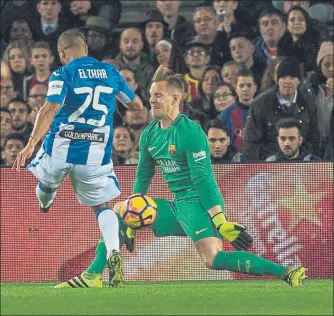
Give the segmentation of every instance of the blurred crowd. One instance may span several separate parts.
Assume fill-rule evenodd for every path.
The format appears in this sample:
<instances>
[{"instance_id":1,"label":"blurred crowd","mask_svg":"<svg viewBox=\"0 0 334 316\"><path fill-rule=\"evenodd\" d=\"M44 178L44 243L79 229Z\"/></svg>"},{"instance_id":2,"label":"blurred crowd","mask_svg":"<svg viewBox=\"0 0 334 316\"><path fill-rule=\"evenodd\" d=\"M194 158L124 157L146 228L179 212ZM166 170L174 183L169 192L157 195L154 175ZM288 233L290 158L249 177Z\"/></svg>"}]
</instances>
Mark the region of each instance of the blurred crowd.
<instances>
[{"instance_id":1,"label":"blurred crowd","mask_svg":"<svg viewBox=\"0 0 334 316\"><path fill-rule=\"evenodd\" d=\"M333 130L334 122L333 99L333 6L330 1L277 1L265 0L193 1L188 20L179 13L184 3L180 0L156 0L155 7L147 12L144 21L132 21L130 25L119 25L124 10L132 10L131 6L124 6L121 0L1 0L1 165L10 167L30 136L37 113L45 101L50 73L61 66L57 51L57 39L64 30L74 27L80 28L85 34L90 56L115 66L129 85L143 101L145 108L141 111L128 111L121 103L117 103L114 118L113 162L117 165L138 163L138 142L141 133L152 119L150 112L149 93L151 78L159 65L164 65L176 72L183 74L187 84L179 111L201 125L208 138L213 163L268 161L333 161Z\"/></svg>"}]
</instances>

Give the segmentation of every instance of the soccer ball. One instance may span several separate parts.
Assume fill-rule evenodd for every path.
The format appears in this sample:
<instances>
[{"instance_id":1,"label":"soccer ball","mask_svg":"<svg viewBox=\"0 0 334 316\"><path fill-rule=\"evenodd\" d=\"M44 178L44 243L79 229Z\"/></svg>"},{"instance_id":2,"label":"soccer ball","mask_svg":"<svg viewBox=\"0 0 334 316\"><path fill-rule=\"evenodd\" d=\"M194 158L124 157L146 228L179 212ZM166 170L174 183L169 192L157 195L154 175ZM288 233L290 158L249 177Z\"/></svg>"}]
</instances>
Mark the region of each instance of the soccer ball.
<instances>
[{"instance_id":1,"label":"soccer ball","mask_svg":"<svg viewBox=\"0 0 334 316\"><path fill-rule=\"evenodd\" d=\"M139 194L133 194L123 203L120 210L120 214L126 224L131 228L136 229L140 229L149 226L153 224L156 218L157 214L157 206L154 200L147 195Z\"/></svg>"}]
</instances>

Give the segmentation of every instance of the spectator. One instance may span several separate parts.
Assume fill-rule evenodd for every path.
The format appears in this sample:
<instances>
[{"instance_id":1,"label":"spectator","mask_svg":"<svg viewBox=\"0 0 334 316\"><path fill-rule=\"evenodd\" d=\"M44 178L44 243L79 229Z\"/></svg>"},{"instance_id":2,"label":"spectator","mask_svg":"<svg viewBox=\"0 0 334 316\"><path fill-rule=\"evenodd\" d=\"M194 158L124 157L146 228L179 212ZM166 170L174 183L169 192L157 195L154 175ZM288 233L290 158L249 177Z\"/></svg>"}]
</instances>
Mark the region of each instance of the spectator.
<instances>
[{"instance_id":1,"label":"spectator","mask_svg":"<svg viewBox=\"0 0 334 316\"><path fill-rule=\"evenodd\" d=\"M262 64L270 65L273 59L277 58L277 47L278 43L285 33L286 29L286 24L285 17L283 13L276 9L268 9L261 12L258 21L260 33L261 35L257 37L254 41L255 49L254 56L254 60L255 60Z\"/></svg>"},{"instance_id":2,"label":"spectator","mask_svg":"<svg viewBox=\"0 0 334 316\"><path fill-rule=\"evenodd\" d=\"M253 56L255 49L254 45L253 45L251 37L246 33L235 33L231 35L229 41L229 45L231 54L234 61L241 64L244 68L249 69L253 72L256 83L258 87L260 87L262 78L266 64L262 64L258 61L254 60L254 56Z\"/></svg>"},{"instance_id":3,"label":"spectator","mask_svg":"<svg viewBox=\"0 0 334 316\"><path fill-rule=\"evenodd\" d=\"M253 101L257 88L253 74L250 70L244 70L238 73L237 79L236 92L238 100L220 114L219 118L225 121L227 125L228 132L230 139L232 145L237 148L238 152L241 152L245 125L250 105Z\"/></svg>"},{"instance_id":4,"label":"spectator","mask_svg":"<svg viewBox=\"0 0 334 316\"><path fill-rule=\"evenodd\" d=\"M142 132L148 124L149 122L149 115L148 110L145 106L141 111L134 111L126 110L123 120L127 127L129 127L131 133L135 136L135 140L133 146L133 150L139 151L139 139Z\"/></svg>"},{"instance_id":5,"label":"spectator","mask_svg":"<svg viewBox=\"0 0 334 316\"><path fill-rule=\"evenodd\" d=\"M279 162L288 161L320 161L320 158L310 153L303 145L303 138L301 135L301 125L297 119L293 117L289 117L280 119L276 124L276 128L278 135L277 139L279 147L279 152L267 158L266 161L275 161Z\"/></svg>"},{"instance_id":6,"label":"spectator","mask_svg":"<svg viewBox=\"0 0 334 316\"><path fill-rule=\"evenodd\" d=\"M8 30L14 21L19 20L25 20L31 26L35 24L38 18L38 14L36 10L35 0L11 0L6 2L4 5L1 3L2 8L1 9L1 28L2 38L8 38Z\"/></svg>"},{"instance_id":7,"label":"spectator","mask_svg":"<svg viewBox=\"0 0 334 316\"><path fill-rule=\"evenodd\" d=\"M228 49L228 45L226 45L227 39L227 34L221 31L217 31L218 26L218 22L215 11L212 7L198 7L195 10L193 17L194 26L195 24L196 35L194 39L196 42L200 42L204 44L208 47L210 54L210 63L213 65L217 65L221 67L227 61L231 60L230 54Z\"/></svg>"},{"instance_id":8,"label":"spectator","mask_svg":"<svg viewBox=\"0 0 334 316\"><path fill-rule=\"evenodd\" d=\"M198 90L198 95L191 103L194 108L202 112L206 115L206 119L211 119L216 117L217 113L213 103L213 97L217 88L217 85L221 83L222 81L220 74L220 68L216 66L208 66L205 71L202 78L199 83Z\"/></svg>"},{"instance_id":9,"label":"spectator","mask_svg":"<svg viewBox=\"0 0 334 316\"><path fill-rule=\"evenodd\" d=\"M311 25L308 13L300 7L296 6L291 8L287 15L287 32L278 43L278 56L293 56L297 58L299 62L303 64L306 72L313 70L316 64L316 59L319 48L320 39L320 35Z\"/></svg>"},{"instance_id":10,"label":"spectator","mask_svg":"<svg viewBox=\"0 0 334 316\"><path fill-rule=\"evenodd\" d=\"M330 130L329 134L328 145L325 151L323 158L324 159L322 160L334 162L334 111L332 111L332 113L330 121Z\"/></svg>"},{"instance_id":11,"label":"spectator","mask_svg":"<svg viewBox=\"0 0 334 316\"><path fill-rule=\"evenodd\" d=\"M249 115L247 119L242 147L243 153L248 159L255 160L264 160L269 156L275 154L277 150L277 133L275 126L279 119L286 117L295 117L301 122L301 134L310 147L317 148L318 141L315 112L315 108L314 104L305 99L298 89L301 78L301 72L297 60L292 57L286 57L279 65L277 72L278 88L275 87L255 98L250 107Z\"/></svg>"},{"instance_id":12,"label":"spectator","mask_svg":"<svg viewBox=\"0 0 334 316\"><path fill-rule=\"evenodd\" d=\"M119 126L114 128L114 132L113 143L112 160L115 165L138 164L139 158L139 152L134 150L133 151L133 146L135 139L134 135L131 133L129 128L125 126Z\"/></svg>"},{"instance_id":13,"label":"spectator","mask_svg":"<svg viewBox=\"0 0 334 316\"><path fill-rule=\"evenodd\" d=\"M33 127L29 120L29 115L31 111L31 109L29 105L23 99L17 98L11 100L8 105L8 108L11 113L12 119L12 127L15 132L16 133L22 135L23 139L27 142L33 129Z\"/></svg>"},{"instance_id":14,"label":"spectator","mask_svg":"<svg viewBox=\"0 0 334 316\"><path fill-rule=\"evenodd\" d=\"M36 118L38 112L43 105L44 105L47 94L48 87L46 85L42 84L36 84L30 89L28 99L28 103L31 109L31 112L29 116L30 121L32 125L34 125Z\"/></svg>"},{"instance_id":15,"label":"spectator","mask_svg":"<svg viewBox=\"0 0 334 316\"><path fill-rule=\"evenodd\" d=\"M17 97L18 94L14 87L12 79L9 77L1 77L1 100L0 107L7 107L10 100L11 100Z\"/></svg>"},{"instance_id":16,"label":"spectator","mask_svg":"<svg viewBox=\"0 0 334 316\"><path fill-rule=\"evenodd\" d=\"M87 20L83 29L85 31L87 44L89 51L89 55L98 60L102 60L106 56L116 57L117 51L111 47L111 43L115 40L112 35L112 30L111 23L107 20L101 17L97 16L90 16Z\"/></svg>"},{"instance_id":17,"label":"spectator","mask_svg":"<svg viewBox=\"0 0 334 316\"><path fill-rule=\"evenodd\" d=\"M117 25L121 17L122 6L121 1L122 0L110 0L106 1L104 0L100 2L94 1L92 1L93 5L94 6L92 7L97 6L99 11L99 15L109 21L115 26Z\"/></svg>"},{"instance_id":18,"label":"spectator","mask_svg":"<svg viewBox=\"0 0 334 316\"><path fill-rule=\"evenodd\" d=\"M123 77L130 87L135 93L138 97L139 96L143 103L148 109L149 107L149 101L144 97L145 95L145 91L143 91L141 87L138 84L136 80L135 75L132 69L128 67L124 66L122 68L121 66L120 72Z\"/></svg>"},{"instance_id":19,"label":"spectator","mask_svg":"<svg viewBox=\"0 0 334 316\"><path fill-rule=\"evenodd\" d=\"M23 83L24 77L30 74L30 54L24 42L20 41L13 41L8 45L4 54L4 60L9 66L11 72L11 76L14 85L14 89L18 92L21 97L23 96Z\"/></svg>"},{"instance_id":20,"label":"spectator","mask_svg":"<svg viewBox=\"0 0 334 316\"><path fill-rule=\"evenodd\" d=\"M263 75L261 84L261 88L260 92L264 92L277 85L277 79L276 75L279 64L285 57L282 57L278 56L273 60L271 64L267 65Z\"/></svg>"},{"instance_id":21,"label":"spectator","mask_svg":"<svg viewBox=\"0 0 334 316\"><path fill-rule=\"evenodd\" d=\"M0 108L0 128L0 148L4 149L4 145L5 137L9 134L13 132L13 130L11 126L12 124L12 117L10 111L6 108Z\"/></svg>"},{"instance_id":22,"label":"spectator","mask_svg":"<svg viewBox=\"0 0 334 316\"><path fill-rule=\"evenodd\" d=\"M188 95L187 102L191 102L197 96L198 92L198 88L199 82L203 76L210 59L208 50L207 46L200 42L192 41L185 46L185 61L189 69L189 73L184 76L188 86Z\"/></svg>"},{"instance_id":23,"label":"spectator","mask_svg":"<svg viewBox=\"0 0 334 316\"><path fill-rule=\"evenodd\" d=\"M311 1L304 1L302 0L298 1L294 1L286 0L285 2L284 0L282 11L287 15L291 8L295 6L298 6L307 11L310 16L314 15L316 17L310 19L310 23L313 28L317 30L320 35L322 39L326 39L328 35L328 31L327 26L325 22L328 22L325 20L317 20L319 19L315 18L319 16L319 10L321 11L325 10L328 12L325 12L331 16L331 22L333 19L333 6L329 4L321 3L314 5L313 4L310 8ZM320 14L320 16L324 17L324 14ZM280 9L279 6L278 9ZM278 2L280 1L275 1Z\"/></svg>"},{"instance_id":24,"label":"spectator","mask_svg":"<svg viewBox=\"0 0 334 316\"><path fill-rule=\"evenodd\" d=\"M66 17L66 18L71 20L73 25L79 28L84 26L89 17L98 15L98 8L94 5L98 2L95 1L87 0L70 0L69 3L62 3L64 4L63 11L70 13ZM110 23L109 20L108 23Z\"/></svg>"},{"instance_id":25,"label":"spectator","mask_svg":"<svg viewBox=\"0 0 334 316\"><path fill-rule=\"evenodd\" d=\"M226 126L222 120L216 119L209 120L205 127L205 131L207 136L211 155L211 162L214 163L239 162L246 161L245 157L242 156L242 154L238 153L235 147L230 144L230 139L228 135L228 131Z\"/></svg>"},{"instance_id":26,"label":"spectator","mask_svg":"<svg viewBox=\"0 0 334 316\"><path fill-rule=\"evenodd\" d=\"M249 0L241 0L243 1L239 1L238 7L235 13L236 14L236 18L241 21L250 28L256 33L258 28L258 18L261 12L265 10L273 7L271 0L263 0L259 1Z\"/></svg>"},{"instance_id":27,"label":"spectator","mask_svg":"<svg viewBox=\"0 0 334 316\"><path fill-rule=\"evenodd\" d=\"M168 28L170 32L170 36L176 43L182 47L195 35L195 31L193 25L186 20L183 16L179 15L179 9L181 4L181 0L157 0L156 5L163 17L165 22L168 24Z\"/></svg>"},{"instance_id":28,"label":"spectator","mask_svg":"<svg viewBox=\"0 0 334 316\"><path fill-rule=\"evenodd\" d=\"M120 70L120 63L110 56L106 56L100 61L104 62L114 65L117 70Z\"/></svg>"},{"instance_id":29,"label":"spectator","mask_svg":"<svg viewBox=\"0 0 334 316\"><path fill-rule=\"evenodd\" d=\"M214 105L217 112L216 111L216 116L221 114L224 110L228 109L230 106L236 102L236 95L235 91L232 86L226 83L222 83L218 85L214 95Z\"/></svg>"},{"instance_id":30,"label":"spectator","mask_svg":"<svg viewBox=\"0 0 334 316\"><path fill-rule=\"evenodd\" d=\"M154 73L154 69L150 63L149 63L147 55L143 51L143 36L139 28L125 28L121 35L120 44L120 53L114 59L119 62L121 66L126 65L134 71L136 77L136 81L139 85L146 93L145 98L148 99L148 92L150 83Z\"/></svg>"},{"instance_id":31,"label":"spectator","mask_svg":"<svg viewBox=\"0 0 334 316\"><path fill-rule=\"evenodd\" d=\"M144 105L148 108L149 108L149 101L144 98L145 93L136 81L135 75L132 69L128 68L130 67L123 66L120 71L120 72L122 76L129 86L136 94L142 101ZM124 124L123 123L123 118L125 114L126 110L126 108L120 101L116 101L116 108L114 114L114 124L115 126Z\"/></svg>"},{"instance_id":32,"label":"spectator","mask_svg":"<svg viewBox=\"0 0 334 316\"><path fill-rule=\"evenodd\" d=\"M246 30L246 26L240 21L238 21L236 17L235 12L238 6L238 0L227 1L221 0L214 0L213 2L213 6L216 12L218 21L219 24L218 29L226 33L227 37L231 34L238 32L244 31Z\"/></svg>"},{"instance_id":33,"label":"spectator","mask_svg":"<svg viewBox=\"0 0 334 316\"><path fill-rule=\"evenodd\" d=\"M188 83L184 82L184 92L183 97L180 103L179 108L180 112L185 115L189 118L201 125L202 127L206 119L206 115L201 111L197 109L194 108L191 104L186 101L187 97L188 89L187 84Z\"/></svg>"},{"instance_id":34,"label":"spectator","mask_svg":"<svg viewBox=\"0 0 334 316\"><path fill-rule=\"evenodd\" d=\"M11 74L10 69L8 65L5 61L1 60L1 64L0 68L1 72L1 80L2 78L4 79L11 78Z\"/></svg>"},{"instance_id":35,"label":"spectator","mask_svg":"<svg viewBox=\"0 0 334 316\"><path fill-rule=\"evenodd\" d=\"M57 42L59 37L64 31L73 26L73 22L61 17L60 13L62 9L62 5L60 0L37 0L37 9L39 16L39 21L35 25L35 32L37 41L45 41L49 43L52 51L53 56L55 56L55 66L59 66L61 63L58 55L57 46Z\"/></svg>"},{"instance_id":36,"label":"spectator","mask_svg":"<svg viewBox=\"0 0 334 316\"><path fill-rule=\"evenodd\" d=\"M34 41L32 31L30 26L26 20L22 19L17 19L19 20L13 20L7 31L4 36L5 36L4 39L6 43L8 43L17 40L22 40L28 48L29 49L30 49Z\"/></svg>"},{"instance_id":37,"label":"spectator","mask_svg":"<svg viewBox=\"0 0 334 316\"><path fill-rule=\"evenodd\" d=\"M243 68L243 66L239 63L238 63L233 60L232 60L225 63L222 68L221 75L224 82L230 84L235 90L236 86L236 81L237 75Z\"/></svg>"},{"instance_id":38,"label":"spectator","mask_svg":"<svg viewBox=\"0 0 334 316\"><path fill-rule=\"evenodd\" d=\"M186 73L186 66L181 48L179 46L174 40L168 39L164 39L156 44L155 49L155 54L159 65L162 65L167 67L175 73L184 74Z\"/></svg>"},{"instance_id":39,"label":"spectator","mask_svg":"<svg viewBox=\"0 0 334 316\"><path fill-rule=\"evenodd\" d=\"M23 136L24 135L13 133L6 136L4 143L4 166L7 167L12 167L16 159L18 154L22 151L26 144L26 141Z\"/></svg>"},{"instance_id":40,"label":"spectator","mask_svg":"<svg viewBox=\"0 0 334 316\"><path fill-rule=\"evenodd\" d=\"M306 92L316 105L317 115L317 124L320 136L319 154L322 158L329 145L329 143L331 136L331 118L333 114L333 87L334 65L334 61L333 42L322 42L317 58L317 67L316 71L311 72L306 81Z\"/></svg>"},{"instance_id":41,"label":"spectator","mask_svg":"<svg viewBox=\"0 0 334 316\"><path fill-rule=\"evenodd\" d=\"M50 46L47 42L36 42L33 46L31 50L31 64L34 69L34 73L30 76L24 78L23 83L22 96L24 100L27 100L29 92L35 85L40 84L48 86L49 80L51 73L51 67L54 60Z\"/></svg>"},{"instance_id":42,"label":"spectator","mask_svg":"<svg viewBox=\"0 0 334 316\"><path fill-rule=\"evenodd\" d=\"M168 24L164 20L161 14L158 10L151 10L147 12L147 20L141 23L140 25L145 35L145 39L148 45L147 52L150 62L156 69L157 65L155 54L155 45L164 38L168 36L167 31L168 33Z\"/></svg>"}]
</instances>

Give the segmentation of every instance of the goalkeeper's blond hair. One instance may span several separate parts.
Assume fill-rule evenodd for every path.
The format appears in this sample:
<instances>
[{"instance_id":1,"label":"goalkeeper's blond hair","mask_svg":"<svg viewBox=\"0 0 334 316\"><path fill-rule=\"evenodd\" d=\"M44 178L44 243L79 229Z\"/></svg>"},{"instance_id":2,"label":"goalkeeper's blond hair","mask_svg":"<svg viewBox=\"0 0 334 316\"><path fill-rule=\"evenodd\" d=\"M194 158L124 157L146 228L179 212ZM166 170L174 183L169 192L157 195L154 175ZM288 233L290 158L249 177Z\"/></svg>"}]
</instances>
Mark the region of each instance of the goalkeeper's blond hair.
<instances>
[{"instance_id":1,"label":"goalkeeper's blond hair","mask_svg":"<svg viewBox=\"0 0 334 316\"><path fill-rule=\"evenodd\" d=\"M165 66L161 65L160 65L156 71L152 79L152 83L157 82L166 81L167 83L166 89L170 94L174 93L174 89L179 91L182 96L187 90L187 83L184 78L185 77L181 74L177 74L173 72Z\"/></svg>"}]
</instances>

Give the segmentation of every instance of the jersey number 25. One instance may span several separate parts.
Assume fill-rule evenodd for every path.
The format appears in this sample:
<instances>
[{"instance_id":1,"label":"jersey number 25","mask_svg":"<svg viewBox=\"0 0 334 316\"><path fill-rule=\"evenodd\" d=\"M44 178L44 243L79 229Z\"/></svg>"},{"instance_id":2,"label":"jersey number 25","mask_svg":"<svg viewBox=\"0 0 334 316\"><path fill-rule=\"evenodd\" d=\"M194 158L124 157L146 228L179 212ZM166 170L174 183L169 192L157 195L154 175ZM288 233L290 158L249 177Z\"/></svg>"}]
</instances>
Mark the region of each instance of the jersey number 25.
<instances>
[{"instance_id":1,"label":"jersey number 25","mask_svg":"<svg viewBox=\"0 0 334 316\"><path fill-rule=\"evenodd\" d=\"M108 109L106 105L99 103L101 93L105 93L110 94L113 92L113 88L104 86L96 86L94 89L90 87L85 87L75 88L74 91L77 94L88 94L83 104L74 112L69 116L68 120L69 124L74 122L92 125L100 127L104 126L106 117L108 113ZM80 117L89 106L91 104L93 109L104 112L100 120L91 119L87 119Z\"/></svg>"}]
</instances>

